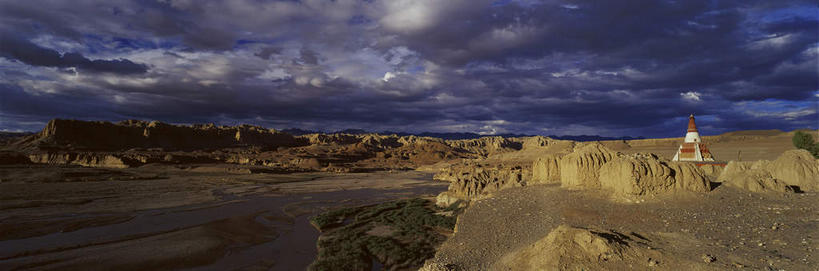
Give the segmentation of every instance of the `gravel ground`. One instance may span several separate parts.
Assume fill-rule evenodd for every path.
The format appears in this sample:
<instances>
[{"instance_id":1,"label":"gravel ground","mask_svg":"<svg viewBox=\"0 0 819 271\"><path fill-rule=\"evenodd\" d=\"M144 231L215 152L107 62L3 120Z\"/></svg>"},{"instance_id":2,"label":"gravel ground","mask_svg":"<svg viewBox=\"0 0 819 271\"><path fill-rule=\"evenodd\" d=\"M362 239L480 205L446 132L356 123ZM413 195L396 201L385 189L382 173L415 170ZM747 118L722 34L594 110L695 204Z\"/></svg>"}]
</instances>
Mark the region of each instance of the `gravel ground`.
<instances>
[{"instance_id":1,"label":"gravel ground","mask_svg":"<svg viewBox=\"0 0 819 271\"><path fill-rule=\"evenodd\" d=\"M603 229L626 233L635 233L646 238L651 246L664 255L649 266L649 260L614 264L635 269L669 270L684 266L689 269L808 270L819 270L819 244L816 239L819 235L819 200L816 193L786 194L759 194L722 186L708 193L680 193L647 197L636 203L610 199L606 191L572 191L563 189L556 185L538 185L502 190L490 198L475 202L459 217L455 234L440 247L434 259L428 262L454 267L458 270L489 270L503 256L527 246L543 238L561 223L577 227Z\"/></svg>"}]
</instances>

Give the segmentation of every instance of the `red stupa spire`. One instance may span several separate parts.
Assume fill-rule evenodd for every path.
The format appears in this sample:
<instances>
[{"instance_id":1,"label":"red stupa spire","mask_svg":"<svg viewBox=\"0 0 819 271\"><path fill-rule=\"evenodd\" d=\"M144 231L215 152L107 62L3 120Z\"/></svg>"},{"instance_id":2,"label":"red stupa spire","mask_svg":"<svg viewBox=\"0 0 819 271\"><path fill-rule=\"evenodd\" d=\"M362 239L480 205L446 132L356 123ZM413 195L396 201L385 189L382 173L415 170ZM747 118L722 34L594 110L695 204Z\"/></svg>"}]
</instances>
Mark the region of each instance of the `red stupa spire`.
<instances>
[{"instance_id":1,"label":"red stupa spire","mask_svg":"<svg viewBox=\"0 0 819 271\"><path fill-rule=\"evenodd\" d=\"M692 113L689 117L689 120L687 132L698 132L697 129L695 122L695 119L693 114Z\"/></svg>"}]
</instances>

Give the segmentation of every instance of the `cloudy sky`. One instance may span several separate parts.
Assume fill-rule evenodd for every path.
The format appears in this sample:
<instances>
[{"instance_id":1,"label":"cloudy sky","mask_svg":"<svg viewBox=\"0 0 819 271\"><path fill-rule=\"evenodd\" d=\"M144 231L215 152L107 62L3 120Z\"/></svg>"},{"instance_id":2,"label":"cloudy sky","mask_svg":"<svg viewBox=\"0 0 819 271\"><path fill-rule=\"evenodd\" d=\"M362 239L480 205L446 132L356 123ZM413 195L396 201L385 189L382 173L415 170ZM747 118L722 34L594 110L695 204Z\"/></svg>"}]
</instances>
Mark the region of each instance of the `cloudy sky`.
<instances>
[{"instance_id":1,"label":"cloudy sky","mask_svg":"<svg viewBox=\"0 0 819 271\"><path fill-rule=\"evenodd\" d=\"M674 0L658 1L393 0L215 1L185 0L134 1L86 0L70 1L0 0L0 130L39 130L51 118L102 120L144 119L180 123L256 124L268 127L331 130L357 128L374 131L507 133L662 137L683 135L689 114L696 113L702 134L715 134L734 130L819 128L819 21L819 6L813 1L720 1Z\"/></svg>"}]
</instances>

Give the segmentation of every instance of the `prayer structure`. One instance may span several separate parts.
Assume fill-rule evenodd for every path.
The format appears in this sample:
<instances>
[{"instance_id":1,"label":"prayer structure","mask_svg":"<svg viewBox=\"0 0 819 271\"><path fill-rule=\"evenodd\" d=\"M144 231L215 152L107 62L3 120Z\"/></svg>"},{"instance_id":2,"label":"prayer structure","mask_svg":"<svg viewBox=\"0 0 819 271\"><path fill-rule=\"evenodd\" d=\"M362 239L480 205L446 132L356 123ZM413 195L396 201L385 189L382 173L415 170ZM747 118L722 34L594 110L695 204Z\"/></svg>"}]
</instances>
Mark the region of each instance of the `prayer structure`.
<instances>
[{"instance_id":1,"label":"prayer structure","mask_svg":"<svg viewBox=\"0 0 819 271\"><path fill-rule=\"evenodd\" d=\"M702 141L697 129L695 122L694 116L692 113L689 117L688 129L684 141L679 148L672 161L714 161L714 157L709 151L706 145Z\"/></svg>"}]
</instances>

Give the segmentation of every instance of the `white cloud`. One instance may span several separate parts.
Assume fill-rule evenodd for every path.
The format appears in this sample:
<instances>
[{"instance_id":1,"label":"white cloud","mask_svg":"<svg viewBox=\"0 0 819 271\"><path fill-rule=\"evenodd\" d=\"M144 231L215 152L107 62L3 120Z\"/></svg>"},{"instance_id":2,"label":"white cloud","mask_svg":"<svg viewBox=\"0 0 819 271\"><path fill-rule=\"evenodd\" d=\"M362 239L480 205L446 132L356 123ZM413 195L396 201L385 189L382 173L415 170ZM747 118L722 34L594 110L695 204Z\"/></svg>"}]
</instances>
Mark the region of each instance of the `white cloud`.
<instances>
[{"instance_id":1,"label":"white cloud","mask_svg":"<svg viewBox=\"0 0 819 271\"><path fill-rule=\"evenodd\" d=\"M390 80L391 79L396 77L396 74L395 74L391 72L386 72L384 75L383 79L382 80L386 82Z\"/></svg>"},{"instance_id":2,"label":"white cloud","mask_svg":"<svg viewBox=\"0 0 819 271\"><path fill-rule=\"evenodd\" d=\"M688 91L690 92L680 93L680 94L684 100L686 100L692 102L697 102L701 101L701 93L693 91Z\"/></svg>"},{"instance_id":3,"label":"white cloud","mask_svg":"<svg viewBox=\"0 0 819 271\"><path fill-rule=\"evenodd\" d=\"M436 13L439 9L436 8L438 2L434 0L394 0L385 2L387 14L381 20L382 25L388 29L400 32L413 32L425 29L437 23Z\"/></svg>"},{"instance_id":4,"label":"white cloud","mask_svg":"<svg viewBox=\"0 0 819 271\"><path fill-rule=\"evenodd\" d=\"M787 120L791 121L801 117L810 116L808 115L816 114L817 110L808 108L806 109L801 109L793 111L775 112L767 112L745 111L749 114L755 117L768 118L778 118Z\"/></svg>"},{"instance_id":5,"label":"white cloud","mask_svg":"<svg viewBox=\"0 0 819 271\"><path fill-rule=\"evenodd\" d=\"M265 70L264 73L263 73L256 77L259 79L266 80L277 80L286 79L290 78L290 75L281 68L276 68L269 70Z\"/></svg>"},{"instance_id":6,"label":"white cloud","mask_svg":"<svg viewBox=\"0 0 819 271\"><path fill-rule=\"evenodd\" d=\"M772 34L767 37L758 41L754 42L750 44L750 48L758 50L768 49L775 48L780 48L790 43L792 39L792 35L788 34L784 35L776 35Z\"/></svg>"},{"instance_id":7,"label":"white cloud","mask_svg":"<svg viewBox=\"0 0 819 271\"><path fill-rule=\"evenodd\" d=\"M324 82L324 80L320 78L316 77L310 80L310 84L315 87L319 87L319 88L323 86Z\"/></svg>"}]
</instances>

